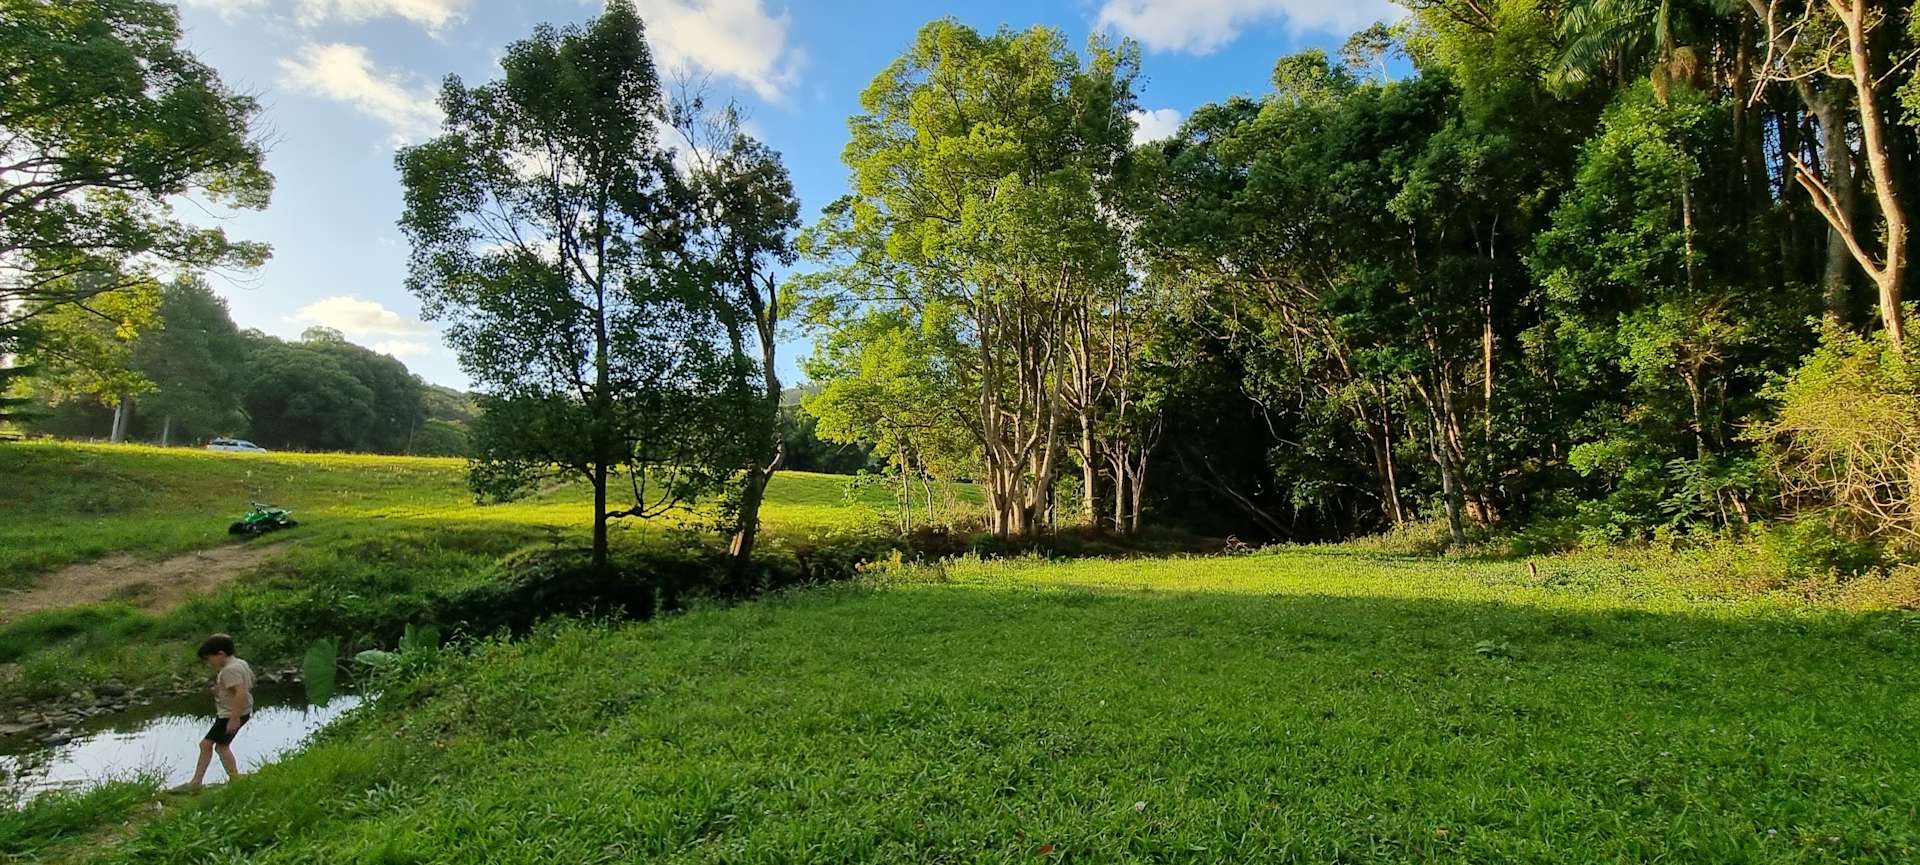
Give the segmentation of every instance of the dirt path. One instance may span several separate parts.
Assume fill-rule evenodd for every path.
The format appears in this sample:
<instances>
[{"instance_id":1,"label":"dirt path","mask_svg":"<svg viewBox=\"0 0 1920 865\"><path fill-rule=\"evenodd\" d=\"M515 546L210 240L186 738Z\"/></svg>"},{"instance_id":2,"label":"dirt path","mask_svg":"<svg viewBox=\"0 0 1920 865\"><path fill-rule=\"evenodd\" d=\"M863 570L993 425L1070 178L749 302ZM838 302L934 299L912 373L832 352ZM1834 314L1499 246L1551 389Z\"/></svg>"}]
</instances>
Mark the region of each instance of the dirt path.
<instances>
[{"instance_id":1,"label":"dirt path","mask_svg":"<svg viewBox=\"0 0 1920 865\"><path fill-rule=\"evenodd\" d=\"M211 591L285 551L289 543L232 544L156 561L121 555L70 566L39 578L31 588L0 596L0 622L9 622L29 614L48 610L109 601L121 602L143 610L160 611L175 607L192 595Z\"/></svg>"}]
</instances>

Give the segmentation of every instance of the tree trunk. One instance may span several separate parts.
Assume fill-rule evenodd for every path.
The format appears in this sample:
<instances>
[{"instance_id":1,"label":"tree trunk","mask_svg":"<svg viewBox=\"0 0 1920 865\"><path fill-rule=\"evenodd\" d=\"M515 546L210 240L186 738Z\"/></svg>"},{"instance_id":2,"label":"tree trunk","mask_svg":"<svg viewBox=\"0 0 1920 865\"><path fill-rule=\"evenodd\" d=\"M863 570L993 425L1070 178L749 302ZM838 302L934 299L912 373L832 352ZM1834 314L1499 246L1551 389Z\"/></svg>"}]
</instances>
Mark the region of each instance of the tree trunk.
<instances>
[{"instance_id":1,"label":"tree trunk","mask_svg":"<svg viewBox=\"0 0 1920 865\"><path fill-rule=\"evenodd\" d=\"M1704 389L1700 379L1700 370L1690 365L1681 371L1683 380L1688 390L1692 409L1694 430L1696 439L1696 459L1704 460L1713 454L1713 449L1709 442L1707 433Z\"/></svg>"},{"instance_id":2,"label":"tree trunk","mask_svg":"<svg viewBox=\"0 0 1920 865\"><path fill-rule=\"evenodd\" d=\"M911 533L913 529L912 504L913 504L907 462L904 455L901 460L900 474L902 483L901 492L901 516L903 533Z\"/></svg>"},{"instance_id":3,"label":"tree trunk","mask_svg":"<svg viewBox=\"0 0 1920 865\"><path fill-rule=\"evenodd\" d=\"M1863 154L1874 184L1874 191L1881 213L1884 242L1883 260L1878 273L1873 274L1878 287L1883 326L1895 351L1904 351L1903 294L1908 236L1905 209L1898 196L1896 175L1884 116L1878 106L1878 82L1868 43L1866 20L1870 6L1866 0L1852 0L1843 7L1835 4L1847 31L1851 58L1850 64L1862 134Z\"/></svg>"},{"instance_id":4,"label":"tree trunk","mask_svg":"<svg viewBox=\"0 0 1920 865\"><path fill-rule=\"evenodd\" d=\"M1467 541L1464 531L1463 517L1464 499L1453 461L1445 452L1444 446L1436 440L1434 444L1434 457L1441 473L1444 503L1452 546L1463 547Z\"/></svg>"},{"instance_id":5,"label":"tree trunk","mask_svg":"<svg viewBox=\"0 0 1920 865\"><path fill-rule=\"evenodd\" d=\"M1452 545L1458 547L1466 545L1463 516L1465 498L1455 456L1456 440L1453 433L1457 431L1452 415L1447 384L1447 374L1442 372L1439 382L1440 398L1437 402L1433 392L1416 378L1414 384L1426 406L1430 424L1429 451L1441 474L1443 499Z\"/></svg>"},{"instance_id":6,"label":"tree trunk","mask_svg":"<svg viewBox=\"0 0 1920 865\"><path fill-rule=\"evenodd\" d=\"M163 418L163 425L161 441L160 443L162 447L170 447L170 435L172 419L170 414Z\"/></svg>"},{"instance_id":7,"label":"tree trunk","mask_svg":"<svg viewBox=\"0 0 1920 865\"><path fill-rule=\"evenodd\" d=\"M758 527L758 514L764 500L764 495L769 479L769 472L757 463L748 467L745 474L739 507L739 520L736 532L730 544L729 575L735 586L742 586L750 568Z\"/></svg>"},{"instance_id":8,"label":"tree trunk","mask_svg":"<svg viewBox=\"0 0 1920 865\"><path fill-rule=\"evenodd\" d=\"M749 457L754 461L748 467L743 484L738 526L730 548L730 574L737 584L743 581L750 566L757 536L759 515L768 485L784 461L784 444L780 429L780 402L783 390L777 371L777 287L769 277L767 297L761 298L753 275L747 275L745 285L749 305L754 316L762 362L764 410L769 427L761 436L762 447Z\"/></svg>"},{"instance_id":9,"label":"tree trunk","mask_svg":"<svg viewBox=\"0 0 1920 865\"><path fill-rule=\"evenodd\" d=\"M115 406L110 433L110 442L118 444L125 441L130 423L133 405L132 395L122 394Z\"/></svg>"},{"instance_id":10,"label":"tree trunk","mask_svg":"<svg viewBox=\"0 0 1920 865\"><path fill-rule=\"evenodd\" d=\"M1133 466L1129 477L1131 501L1126 532L1129 536L1136 536L1141 532L1143 523L1143 512L1144 490L1147 474L1147 451L1143 450L1140 455L1138 464Z\"/></svg>"},{"instance_id":11,"label":"tree trunk","mask_svg":"<svg viewBox=\"0 0 1920 865\"><path fill-rule=\"evenodd\" d=\"M1081 454L1084 507L1089 528L1100 529L1103 523L1102 494L1098 464L1098 446L1094 436L1093 423L1083 408L1081 423ZM1116 476L1114 480L1117 488L1121 480Z\"/></svg>"},{"instance_id":12,"label":"tree trunk","mask_svg":"<svg viewBox=\"0 0 1920 865\"><path fill-rule=\"evenodd\" d=\"M1821 157L1829 186L1833 191L1837 208L1850 217L1857 212L1857 184L1853 168L1854 153L1847 141L1843 96L1834 86L1819 97L1812 107L1818 126L1822 152ZM1855 263L1842 232L1830 224L1822 279L1824 320L1831 326L1844 328L1853 326L1852 285Z\"/></svg>"},{"instance_id":13,"label":"tree trunk","mask_svg":"<svg viewBox=\"0 0 1920 865\"><path fill-rule=\"evenodd\" d=\"M607 566L609 557L607 499L608 467L603 463L598 463L593 466L592 481L594 488L594 514L592 548L592 564L595 570L604 570Z\"/></svg>"}]
</instances>

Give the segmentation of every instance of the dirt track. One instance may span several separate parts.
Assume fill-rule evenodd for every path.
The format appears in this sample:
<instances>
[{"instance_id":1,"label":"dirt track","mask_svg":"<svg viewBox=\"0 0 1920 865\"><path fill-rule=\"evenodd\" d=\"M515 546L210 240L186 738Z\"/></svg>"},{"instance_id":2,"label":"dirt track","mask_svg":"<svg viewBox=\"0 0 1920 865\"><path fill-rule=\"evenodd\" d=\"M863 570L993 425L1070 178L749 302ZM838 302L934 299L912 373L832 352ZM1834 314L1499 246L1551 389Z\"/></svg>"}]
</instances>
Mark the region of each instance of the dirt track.
<instances>
[{"instance_id":1,"label":"dirt track","mask_svg":"<svg viewBox=\"0 0 1920 865\"><path fill-rule=\"evenodd\" d=\"M192 595L211 591L284 552L288 543L230 544L158 561L118 555L86 563L72 565L39 578L32 587L0 597L0 622L12 621L29 614L52 609L112 601L151 611L162 611L177 606Z\"/></svg>"}]
</instances>

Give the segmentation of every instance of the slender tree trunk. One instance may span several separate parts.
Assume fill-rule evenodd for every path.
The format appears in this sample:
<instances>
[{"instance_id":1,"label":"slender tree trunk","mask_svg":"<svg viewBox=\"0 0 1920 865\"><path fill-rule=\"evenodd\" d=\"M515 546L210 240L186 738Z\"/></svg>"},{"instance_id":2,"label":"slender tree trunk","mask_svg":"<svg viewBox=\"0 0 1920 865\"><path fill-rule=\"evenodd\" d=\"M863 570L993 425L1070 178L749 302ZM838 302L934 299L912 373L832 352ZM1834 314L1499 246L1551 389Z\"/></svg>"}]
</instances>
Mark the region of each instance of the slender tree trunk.
<instances>
[{"instance_id":1,"label":"slender tree trunk","mask_svg":"<svg viewBox=\"0 0 1920 865\"><path fill-rule=\"evenodd\" d=\"M900 475L902 483L901 488L901 516L903 533L911 533L913 529L912 507L913 503L910 484L909 470L905 456L901 458Z\"/></svg>"},{"instance_id":2,"label":"slender tree trunk","mask_svg":"<svg viewBox=\"0 0 1920 865\"><path fill-rule=\"evenodd\" d=\"M161 447L169 447L171 443L170 438L171 425L172 421L171 415L166 415L163 420L163 425L161 441Z\"/></svg>"},{"instance_id":3,"label":"slender tree trunk","mask_svg":"<svg viewBox=\"0 0 1920 865\"><path fill-rule=\"evenodd\" d=\"M1908 230L1905 209L1898 196L1896 173L1884 115L1878 105L1878 83L1866 31L1866 18L1872 6L1865 0L1851 0L1843 5L1836 0L1834 4L1847 31L1851 58L1851 69L1861 127L1863 154L1871 175L1881 215L1884 244L1883 259L1879 272L1873 274L1878 287L1883 326L1895 351L1904 349L1903 285L1907 263Z\"/></svg>"},{"instance_id":4,"label":"slender tree trunk","mask_svg":"<svg viewBox=\"0 0 1920 865\"><path fill-rule=\"evenodd\" d=\"M1850 216L1858 212L1857 186L1853 163L1854 155L1847 139L1847 124L1843 108L1844 97L1835 85L1819 96L1812 107L1818 126L1822 152L1821 157L1829 186L1833 191L1837 208ZM1837 227L1829 225L1822 285L1824 318L1829 325L1845 328L1853 325L1852 281L1856 266L1844 235Z\"/></svg>"},{"instance_id":5,"label":"slender tree trunk","mask_svg":"<svg viewBox=\"0 0 1920 865\"><path fill-rule=\"evenodd\" d=\"M1433 392L1416 378L1414 384L1421 394L1429 415L1430 431L1429 451L1441 475L1443 499L1452 544L1457 547L1464 546L1467 541L1464 528L1465 497L1456 459L1456 440L1451 429L1453 422L1444 384L1446 374L1442 372L1442 378L1438 385L1441 392L1440 400L1436 400Z\"/></svg>"},{"instance_id":6,"label":"slender tree trunk","mask_svg":"<svg viewBox=\"0 0 1920 865\"><path fill-rule=\"evenodd\" d=\"M1698 368L1690 364L1682 369L1682 377L1689 393L1693 416L1693 423L1696 440L1696 456L1703 461L1713 454L1713 449L1708 440L1706 418L1705 395Z\"/></svg>"},{"instance_id":7,"label":"slender tree trunk","mask_svg":"<svg viewBox=\"0 0 1920 865\"><path fill-rule=\"evenodd\" d=\"M125 441L130 423L133 406L133 396L123 393L116 404L110 431L110 443L121 443Z\"/></svg>"},{"instance_id":8,"label":"slender tree trunk","mask_svg":"<svg viewBox=\"0 0 1920 865\"><path fill-rule=\"evenodd\" d=\"M1094 434L1092 419L1087 416L1088 410L1082 409L1080 445L1082 467L1084 504L1088 525L1095 530L1101 528L1103 523L1102 502L1103 497L1100 482L1098 447ZM1119 485L1119 478L1115 477L1115 485Z\"/></svg>"},{"instance_id":9,"label":"slender tree trunk","mask_svg":"<svg viewBox=\"0 0 1920 865\"><path fill-rule=\"evenodd\" d=\"M1695 225L1691 186L1691 179L1682 176L1680 193L1682 207L1685 266L1689 290L1696 292L1700 290L1700 277L1698 269L1695 242Z\"/></svg>"},{"instance_id":10,"label":"slender tree trunk","mask_svg":"<svg viewBox=\"0 0 1920 865\"><path fill-rule=\"evenodd\" d=\"M592 472L592 481L594 488L594 514L592 548L592 565L597 570L606 568L608 561L608 529L607 500L608 468L605 463L595 463Z\"/></svg>"},{"instance_id":11,"label":"slender tree trunk","mask_svg":"<svg viewBox=\"0 0 1920 865\"><path fill-rule=\"evenodd\" d=\"M1443 495L1451 542L1456 547L1464 546L1467 542L1463 522L1464 499L1453 461L1445 452L1445 446L1436 439L1434 457L1441 474Z\"/></svg>"},{"instance_id":12,"label":"slender tree trunk","mask_svg":"<svg viewBox=\"0 0 1920 865\"><path fill-rule=\"evenodd\" d=\"M1140 514L1146 513L1146 460L1151 449L1140 449L1139 461L1127 474L1127 482L1133 489L1129 495L1131 499L1127 513L1127 535L1140 535Z\"/></svg>"},{"instance_id":13,"label":"slender tree trunk","mask_svg":"<svg viewBox=\"0 0 1920 865\"><path fill-rule=\"evenodd\" d=\"M751 564L765 491L784 460L784 445L780 430L780 405L783 389L777 372L777 287L769 280L767 298L758 297L758 286L749 274L745 287L755 322L761 356L764 417L770 425L761 436L762 447L750 455L751 462L744 476L738 527L730 548L730 572L736 583L743 581Z\"/></svg>"},{"instance_id":14,"label":"slender tree trunk","mask_svg":"<svg viewBox=\"0 0 1920 865\"><path fill-rule=\"evenodd\" d=\"M599 228L595 233L594 310L594 372L592 444L594 455L595 518L592 557L592 566L597 571L606 569L609 562L607 489L610 465L615 462L615 436L610 374L610 338L607 324L605 268L606 261L605 202L601 202Z\"/></svg>"}]
</instances>

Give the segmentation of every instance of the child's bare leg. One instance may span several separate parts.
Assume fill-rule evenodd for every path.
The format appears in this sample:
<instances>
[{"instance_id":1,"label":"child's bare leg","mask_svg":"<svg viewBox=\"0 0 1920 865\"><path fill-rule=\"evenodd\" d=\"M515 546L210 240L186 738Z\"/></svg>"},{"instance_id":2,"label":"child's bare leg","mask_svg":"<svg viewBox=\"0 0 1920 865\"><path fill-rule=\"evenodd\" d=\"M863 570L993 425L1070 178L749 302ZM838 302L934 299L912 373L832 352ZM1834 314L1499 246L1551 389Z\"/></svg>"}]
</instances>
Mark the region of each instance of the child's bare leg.
<instances>
[{"instance_id":1,"label":"child's bare leg","mask_svg":"<svg viewBox=\"0 0 1920 865\"><path fill-rule=\"evenodd\" d=\"M236 759L229 744L216 745L215 750L219 757L222 765L226 772L229 780L238 778L241 774L238 768Z\"/></svg>"},{"instance_id":2,"label":"child's bare leg","mask_svg":"<svg viewBox=\"0 0 1920 865\"><path fill-rule=\"evenodd\" d=\"M194 788L202 786L207 771L214 755L215 745L211 740L203 739L199 744L199 751L195 772L188 786Z\"/></svg>"}]
</instances>

